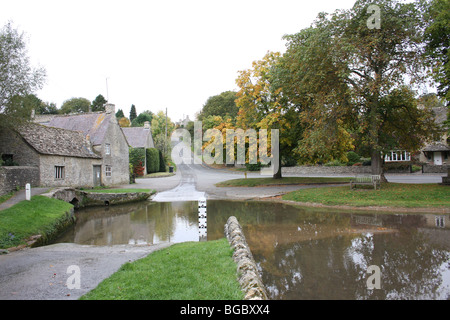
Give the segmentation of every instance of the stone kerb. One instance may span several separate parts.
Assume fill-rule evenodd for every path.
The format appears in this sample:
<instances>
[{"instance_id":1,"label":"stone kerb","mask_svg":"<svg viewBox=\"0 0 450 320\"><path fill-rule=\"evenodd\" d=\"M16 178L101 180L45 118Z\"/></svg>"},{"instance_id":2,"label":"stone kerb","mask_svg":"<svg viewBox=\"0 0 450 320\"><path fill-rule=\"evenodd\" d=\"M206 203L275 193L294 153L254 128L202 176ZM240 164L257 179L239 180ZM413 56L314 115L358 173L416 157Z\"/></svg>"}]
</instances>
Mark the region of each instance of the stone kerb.
<instances>
[{"instance_id":1,"label":"stone kerb","mask_svg":"<svg viewBox=\"0 0 450 320\"><path fill-rule=\"evenodd\" d=\"M234 251L233 254L233 258L237 265L237 269L239 277L239 283L245 295L244 300L268 300L267 293L260 278L258 270L250 249L247 243L242 228L235 216L231 216L225 225L224 231L230 245Z\"/></svg>"}]
</instances>

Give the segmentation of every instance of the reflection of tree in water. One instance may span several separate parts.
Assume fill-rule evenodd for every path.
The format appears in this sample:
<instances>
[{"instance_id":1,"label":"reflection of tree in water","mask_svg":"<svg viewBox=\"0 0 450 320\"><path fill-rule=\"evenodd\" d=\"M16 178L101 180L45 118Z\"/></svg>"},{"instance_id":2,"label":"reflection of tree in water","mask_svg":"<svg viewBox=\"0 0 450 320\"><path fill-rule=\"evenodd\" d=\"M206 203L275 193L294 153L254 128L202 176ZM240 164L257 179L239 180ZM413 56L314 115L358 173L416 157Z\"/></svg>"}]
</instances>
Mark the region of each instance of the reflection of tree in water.
<instances>
[{"instance_id":1,"label":"reflection of tree in water","mask_svg":"<svg viewBox=\"0 0 450 320\"><path fill-rule=\"evenodd\" d=\"M192 223L198 223L198 210L196 202L174 202L170 203L160 202L156 202L148 205L148 217L154 221L155 225L155 233L161 241L170 241L170 240L174 233L177 219L185 219Z\"/></svg>"},{"instance_id":2,"label":"reflection of tree in water","mask_svg":"<svg viewBox=\"0 0 450 320\"><path fill-rule=\"evenodd\" d=\"M266 257L262 252L252 253L262 269L262 278L273 299L440 299L447 298L450 293L448 288L442 287L442 277L440 268L444 265L448 269L449 252L436 246L432 246L420 233L412 231L397 233L367 235L343 235L332 238L313 239L300 242L274 246L273 256ZM368 276L366 268L371 265L378 265L381 269L381 290L368 290L366 283Z\"/></svg>"}]
</instances>

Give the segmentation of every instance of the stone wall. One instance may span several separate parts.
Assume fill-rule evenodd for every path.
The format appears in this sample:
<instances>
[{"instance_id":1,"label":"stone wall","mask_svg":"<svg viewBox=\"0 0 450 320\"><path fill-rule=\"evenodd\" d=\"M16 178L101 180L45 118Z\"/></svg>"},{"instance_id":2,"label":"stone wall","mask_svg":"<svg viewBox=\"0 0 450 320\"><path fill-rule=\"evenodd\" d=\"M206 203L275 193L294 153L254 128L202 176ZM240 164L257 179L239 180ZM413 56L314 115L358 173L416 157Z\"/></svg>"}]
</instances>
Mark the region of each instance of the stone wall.
<instances>
[{"instance_id":1,"label":"stone wall","mask_svg":"<svg viewBox=\"0 0 450 320\"><path fill-rule=\"evenodd\" d=\"M304 166L286 167L282 167L282 174L349 174L353 175L360 174L371 174L371 166L317 166Z\"/></svg>"},{"instance_id":2,"label":"stone wall","mask_svg":"<svg viewBox=\"0 0 450 320\"><path fill-rule=\"evenodd\" d=\"M24 188L28 182L33 187L40 186L39 173L39 169L36 167L14 166L12 167L0 167L0 196L8 193L12 191L15 191L19 188Z\"/></svg>"},{"instance_id":3,"label":"stone wall","mask_svg":"<svg viewBox=\"0 0 450 320\"><path fill-rule=\"evenodd\" d=\"M237 220L235 216L231 216L225 225L224 230L226 236L233 250L233 258L237 265L237 269L239 277L239 282L245 295L244 300L267 300L268 298L267 293L261 280L257 267L245 238L242 228Z\"/></svg>"},{"instance_id":4,"label":"stone wall","mask_svg":"<svg viewBox=\"0 0 450 320\"><path fill-rule=\"evenodd\" d=\"M427 164L422 166L422 172L425 173L447 173L450 168L450 165L431 165Z\"/></svg>"}]
</instances>

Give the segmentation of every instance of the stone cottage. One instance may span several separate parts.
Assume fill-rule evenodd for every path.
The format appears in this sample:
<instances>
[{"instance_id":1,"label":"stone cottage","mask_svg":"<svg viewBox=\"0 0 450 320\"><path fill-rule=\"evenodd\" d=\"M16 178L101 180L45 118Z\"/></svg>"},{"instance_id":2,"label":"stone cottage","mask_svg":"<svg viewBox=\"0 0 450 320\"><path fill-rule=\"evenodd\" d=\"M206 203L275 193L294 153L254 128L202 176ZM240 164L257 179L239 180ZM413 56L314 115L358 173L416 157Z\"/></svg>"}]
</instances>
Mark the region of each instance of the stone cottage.
<instances>
[{"instance_id":1,"label":"stone cottage","mask_svg":"<svg viewBox=\"0 0 450 320\"><path fill-rule=\"evenodd\" d=\"M92 145L92 149L102 160L94 165L92 171L94 172L93 183L94 186L104 185L109 186L129 183L129 154L128 143L124 134L115 116L115 107L112 103L105 105L105 112L94 112L78 114L47 116L37 116L34 121L49 127L58 128L78 132Z\"/></svg>"},{"instance_id":2,"label":"stone cottage","mask_svg":"<svg viewBox=\"0 0 450 320\"><path fill-rule=\"evenodd\" d=\"M150 123L151 122L147 121L144 123L144 127L126 127L122 128L127 140L130 147L133 148L144 148L142 149L154 148L154 144L151 131ZM146 160L144 164L145 168L145 172L147 173Z\"/></svg>"},{"instance_id":3,"label":"stone cottage","mask_svg":"<svg viewBox=\"0 0 450 320\"><path fill-rule=\"evenodd\" d=\"M449 138L445 132L441 137L441 139L428 144L422 149L420 154L419 161L426 163L428 168L429 172L447 172L446 168L450 168L450 155ZM437 126L441 126L447 118L447 107L443 106L433 108L433 112L435 115L435 122Z\"/></svg>"},{"instance_id":4,"label":"stone cottage","mask_svg":"<svg viewBox=\"0 0 450 320\"><path fill-rule=\"evenodd\" d=\"M94 185L94 175L93 168L97 165L102 165L102 158L94 152L89 141L87 141L82 133L58 128L48 127L34 123L30 123L20 127L15 130L9 130L3 129L0 133L0 152L3 158L7 158L19 166L9 168L14 169L15 173L11 172L11 174L21 175L25 172L31 172L28 168L37 168L36 173L37 177L33 176L24 177L24 181L31 182L33 185L55 187L62 186L85 187L90 187Z\"/></svg>"}]
</instances>

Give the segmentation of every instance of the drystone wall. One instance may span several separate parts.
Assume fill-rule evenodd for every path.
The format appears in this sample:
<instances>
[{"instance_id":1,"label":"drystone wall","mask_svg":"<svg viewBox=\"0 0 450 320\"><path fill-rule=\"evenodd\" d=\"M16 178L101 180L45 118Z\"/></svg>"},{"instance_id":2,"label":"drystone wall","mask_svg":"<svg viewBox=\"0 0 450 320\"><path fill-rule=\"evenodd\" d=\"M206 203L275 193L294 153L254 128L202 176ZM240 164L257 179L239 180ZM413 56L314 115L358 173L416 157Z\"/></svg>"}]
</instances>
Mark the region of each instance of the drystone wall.
<instances>
[{"instance_id":1,"label":"drystone wall","mask_svg":"<svg viewBox=\"0 0 450 320\"><path fill-rule=\"evenodd\" d=\"M267 300L268 298L267 293L260 277L257 267L245 238L243 231L236 217L232 216L227 221L224 228L225 235L233 250L233 258L237 265L237 269L239 277L239 282L245 295L244 300Z\"/></svg>"},{"instance_id":2,"label":"drystone wall","mask_svg":"<svg viewBox=\"0 0 450 320\"><path fill-rule=\"evenodd\" d=\"M0 167L0 196L8 193L12 191L15 191L19 188L24 188L28 182L32 187L39 186L39 170L37 167L13 166L11 167Z\"/></svg>"},{"instance_id":3,"label":"drystone wall","mask_svg":"<svg viewBox=\"0 0 450 320\"><path fill-rule=\"evenodd\" d=\"M371 166L295 166L293 167L282 167L282 174L354 174L352 175L361 174L371 174Z\"/></svg>"}]
</instances>

